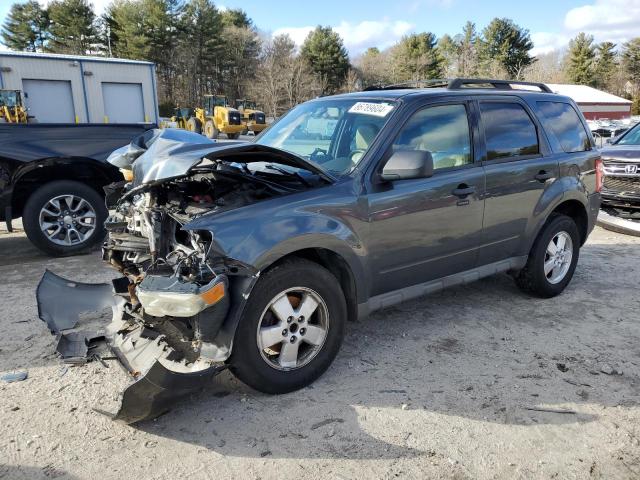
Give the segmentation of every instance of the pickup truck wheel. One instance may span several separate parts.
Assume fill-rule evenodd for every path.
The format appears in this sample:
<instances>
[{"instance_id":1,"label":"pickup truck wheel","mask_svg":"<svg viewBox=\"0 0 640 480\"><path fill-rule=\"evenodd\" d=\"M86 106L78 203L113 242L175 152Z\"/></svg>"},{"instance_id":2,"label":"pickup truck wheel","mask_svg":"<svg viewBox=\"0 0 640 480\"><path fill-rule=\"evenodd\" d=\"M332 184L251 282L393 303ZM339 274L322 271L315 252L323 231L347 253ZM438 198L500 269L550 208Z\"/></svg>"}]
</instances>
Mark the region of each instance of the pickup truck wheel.
<instances>
[{"instance_id":1,"label":"pickup truck wheel","mask_svg":"<svg viewBox=\"0 0 640 480\"><path fill-rule=\"evenodd\" d=\"M295 259L275 267L262 276L251 293L244 314L236 331L230 363L230 369L240 380L259 391L274 394L291 392L309 385L326 371L338 352L342 341L347 313L345 297L336 278L325 268L309 260Z\"/></svg>"},{"instance_id":2,"label":"pickup truck wheel","mask_svg":"<svg viewBox=\"0 0 640 480\"><path fill-rule=\"evenodd\" d=\"M566 287L571 280L576 267L579 255L580 238L577 226L573 219L565 215L553 215L542 229L533 245L526 266L516 275L516 283L522 290L540 297L549 298L560 294Z\"/></svg>"},{"instance_id":3,"label":"pickup truck wheel","mask_svg":"<svg viewBox=\"0 0 640 480\"><path fill-rule=\"evenodd\" d=\"M82 183L74 181L53 181L38 188L29 198L23 210L23 225L28 238L36 247L53 256L61 256L74 254L90 247L102 240L104 236L103 224L108 214L103 198L92 188Z\"/></svg>"}]
</instances>

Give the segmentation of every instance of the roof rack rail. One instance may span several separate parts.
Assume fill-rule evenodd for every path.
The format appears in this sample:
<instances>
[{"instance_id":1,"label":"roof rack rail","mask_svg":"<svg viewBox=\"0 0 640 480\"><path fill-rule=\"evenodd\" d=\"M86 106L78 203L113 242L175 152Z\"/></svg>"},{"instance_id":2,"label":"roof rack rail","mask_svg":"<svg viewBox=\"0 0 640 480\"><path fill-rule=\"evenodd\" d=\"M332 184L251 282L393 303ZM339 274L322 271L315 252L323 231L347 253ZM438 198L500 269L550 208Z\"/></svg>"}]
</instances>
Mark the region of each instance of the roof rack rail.
<instances>
[{"instance_id":1,"label":"roof rack rail","mask_svg":"<svg viewBox=\"0 0 640 480\"><path fill-rule=\"evenodd\" d=\"M365 88L363 91L390 90L405 88L428 88L447 87L451 81L450 79L429 79L427 80L415 80L392 84L385 84L373 85Z\"/></svg>"},{"instance_id":2,"label":"roof rack rail","mask_svg":"<svg viewBox=\"0 0 640 480\"><path fill-rule=\"evenodd\" d=\"M546 84L537 82L532 82L509 80L483 79L469 78L456 78L449 80L447 88L453 90L458 90L469 86L478 85L490 85L496 89L511 90L513 89L512 85L517 85L534 87L538 88L541 92L550 93L554 93Z\"/></svg>"}]
</instances>

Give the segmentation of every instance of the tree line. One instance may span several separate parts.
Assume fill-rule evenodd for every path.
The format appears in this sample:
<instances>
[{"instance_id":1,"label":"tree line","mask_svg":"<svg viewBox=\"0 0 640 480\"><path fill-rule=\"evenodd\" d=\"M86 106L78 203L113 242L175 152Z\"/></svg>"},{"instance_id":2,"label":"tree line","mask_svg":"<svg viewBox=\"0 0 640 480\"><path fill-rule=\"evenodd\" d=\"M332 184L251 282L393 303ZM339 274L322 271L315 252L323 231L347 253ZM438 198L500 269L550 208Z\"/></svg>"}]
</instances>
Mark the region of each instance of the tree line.
<instances>
[{"instance_id":1,"label":"tree line","mask_svg":"<svg viewBox=\"0 0 640 480\"><path fill-rule=\"evenodd\" d=\"M212 0L113 0L102 15L96 16L89 0L52 0L45 9L35 0L13 4L0 32L3 44L12 49L22 51L99 55L153 61L157 67L161 114L167 114L176 106L195 106L206 92L224 94L230 99L253 98L269 115L277 116L298 103L317 96L358 90L370 86L459 76L530 80L551 83L579 83L594 86L634 100L635 113L640 113L640 37L618 46L608 41L596 44L591 36L581 33L571 41L567 50L536 56L530 54L534 46L528 31L506 18L496 18L479 31L474 23L468 21L460 33L438 37L431 32L411 33L387 49L370 48L360 55L350 59L340 35L329 27L319 26L311 31L299 49L288 35L272 37L260 31L245 11L238 9L218 9Z\"/></svg>"}]
</instances>

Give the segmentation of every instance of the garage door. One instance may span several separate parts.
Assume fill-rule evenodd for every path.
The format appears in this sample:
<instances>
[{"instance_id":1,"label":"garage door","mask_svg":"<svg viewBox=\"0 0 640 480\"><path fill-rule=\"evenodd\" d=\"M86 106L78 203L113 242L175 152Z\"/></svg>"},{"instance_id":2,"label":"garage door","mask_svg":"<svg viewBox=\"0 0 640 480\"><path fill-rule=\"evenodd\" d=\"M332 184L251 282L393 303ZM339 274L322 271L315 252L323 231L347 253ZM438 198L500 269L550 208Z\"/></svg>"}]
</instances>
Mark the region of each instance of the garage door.
<instances>
[{"instance_id":1,"label":"garage door","mask_svg":"<svg viewBox=\"0 0 640 480\"><path fill-rule=\"evenodd\" d=\"M25 103L29 110L29 115L34 117L40 123L75 123L75 113L72 94L71 81L23 79L23 88L25 99Z\"/></svg>"},{"instance_id":2,"label":"garage door","mask_svg":"<svg viewBox=\"0 0 640 480\"><path fill-rule=\"evenodd\" d=\"M129 123L144 122L144 109L141 84L127 83L111 83L103 82L102 89L105 115L109 123Z\"/></svg>"}]
</instances>

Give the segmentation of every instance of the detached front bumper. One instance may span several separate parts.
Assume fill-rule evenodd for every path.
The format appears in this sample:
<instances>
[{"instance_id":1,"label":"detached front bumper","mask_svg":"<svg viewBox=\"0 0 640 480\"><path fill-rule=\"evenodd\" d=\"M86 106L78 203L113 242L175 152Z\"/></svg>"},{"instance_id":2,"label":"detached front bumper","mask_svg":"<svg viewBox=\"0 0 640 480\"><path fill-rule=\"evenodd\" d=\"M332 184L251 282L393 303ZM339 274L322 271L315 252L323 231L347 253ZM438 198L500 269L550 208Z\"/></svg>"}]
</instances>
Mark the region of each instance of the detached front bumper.
<instances>
[{"instance_id":1,"label":"detached front bumper","mask_svg":"<svg viewBox=\"0 0 640 480\"><path fill-rule=\"evenodd\" d=\"M57 350L64 359L73 363L80 363L94 357L100 358L95 352L101 348L111 353L130 376L131 383L120 395L121 402L117 412L98 411L128 424L156 417L166 412L181 398L199 390L212 378L226 368L225 363L209 361L199 356L196 350L197 340L178 340L161 328L162 319L158 319L157 324L142 321L131 307L129 294L122 279L114 280L113 285L80 283L67 280L46 270L38 286L36 293L39 317L45 322L52 333L59 337ZM93 330L81 330L81 315L88 312L102 311L111 308L113 319L102 328ZM224 302L219 303L225 308Z\"/></svg>"}]
</instances>

